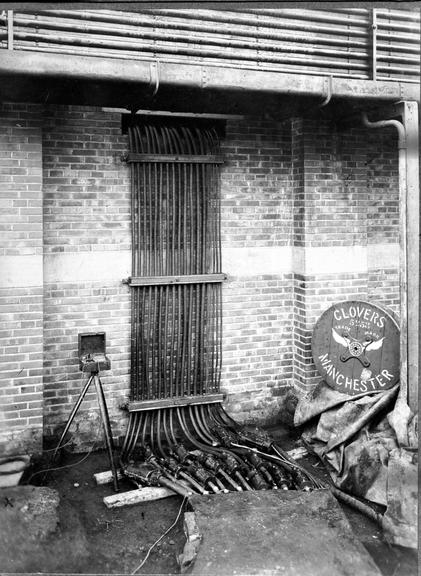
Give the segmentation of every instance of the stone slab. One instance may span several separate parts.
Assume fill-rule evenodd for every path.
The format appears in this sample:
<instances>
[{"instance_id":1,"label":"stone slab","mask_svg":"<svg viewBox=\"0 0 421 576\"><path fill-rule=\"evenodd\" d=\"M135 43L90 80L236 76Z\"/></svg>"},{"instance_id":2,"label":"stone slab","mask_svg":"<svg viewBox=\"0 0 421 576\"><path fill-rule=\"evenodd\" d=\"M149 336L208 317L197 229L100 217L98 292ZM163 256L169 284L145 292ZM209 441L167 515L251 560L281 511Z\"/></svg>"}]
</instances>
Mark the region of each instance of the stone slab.
<instances>
[{"instance_id":1,"label":"stone slab","mask_svg":"<svg viewBox=\"0 0 421 576\"><path fill-rule=\"evenodd\" d=\"M317 490L312 492L290 491L254 491L191 497L189 501L195 513L196 523L202 538L195 561L187 573L203 576L211 575L226 576L351 576L380 576L380 571L353 531L341 508L328 490Z\"/></svg>"}]
</instances>

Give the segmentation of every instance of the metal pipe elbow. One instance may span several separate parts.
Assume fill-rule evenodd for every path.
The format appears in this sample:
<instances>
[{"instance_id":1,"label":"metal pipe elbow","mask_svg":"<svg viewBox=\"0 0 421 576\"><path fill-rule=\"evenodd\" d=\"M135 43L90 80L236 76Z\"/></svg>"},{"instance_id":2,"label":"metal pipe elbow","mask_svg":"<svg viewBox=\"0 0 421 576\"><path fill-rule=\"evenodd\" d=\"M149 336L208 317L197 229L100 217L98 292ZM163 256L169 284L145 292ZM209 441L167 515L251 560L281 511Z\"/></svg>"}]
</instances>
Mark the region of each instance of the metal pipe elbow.
<instances>
[{"instance_id":1,"label":"metal pipe elbow","mask_svg":"<svg viewBox=\"0 0 421 576\"><path fill-rule=\"evenodd\" d=\"M398 147L401 149L406 147L406 134L404 126L400 121L396 120L387 120L377 121L373 122L369 120L366 112L362 112L362 120L364 125L369 128L381 128L391 126L395 127L398 133Z\"/></svg>"}]
</instances>

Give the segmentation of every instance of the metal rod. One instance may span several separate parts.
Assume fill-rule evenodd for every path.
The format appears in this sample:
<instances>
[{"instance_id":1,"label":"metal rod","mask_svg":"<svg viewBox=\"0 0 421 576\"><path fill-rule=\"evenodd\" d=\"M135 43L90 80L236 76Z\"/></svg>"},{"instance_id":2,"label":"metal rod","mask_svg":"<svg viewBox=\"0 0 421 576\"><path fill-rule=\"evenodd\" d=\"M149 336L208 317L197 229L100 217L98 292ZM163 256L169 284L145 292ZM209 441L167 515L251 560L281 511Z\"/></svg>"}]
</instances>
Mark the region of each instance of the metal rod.
<instances>
[{"instance_id":1,"label":"metal rod","mask_svg":"<svg viewBox=\"0 0 421 576\"><path fill-rule=\"evenodd\" d=\"M191 475L186 473L184 470L180 470L178 474L193 486L200 494L205 495L209 493L206 489L201 486Z\"/></svg>"},{"instance_id":2,"label":"metal rod","mask_svg":"<svg viewBox=\"0 0 421 576\"><path fill-rule=\"evenodd\" d=\"M177 284L180 285L184 284L217 283L222 282L227 279L226 274L220 273L212 273L210 274L186 274L170 276L152 276L132 277L128 279L127 283L131 286L142 286L165 285L173 285Z\"/></svg>"},{"instance_id":3,"label":"metal rod","mask_svg":"<svg viewBox=\"0 0 421 576\"><path fill-rule=\"evenodd\" d=\"M177 441L174 430L174 425L173 420L174 414L174 410L172 407L169 411L169 430L173 444L177 444Z\"/></svg>"},{"instance_id":4,"label":"metal rod","mask_svg":"<svg viewBox=\"0 0 421 576\"><path fill-rule=\"evenodd\" d=\"M150 364L150 353L151 333L150 335L152 320L152 292L153 288L150 287L146 289L147 291L147 309L145 310L146 318L145 336L144 343L145 344L144 351L144 361L147 378L145 384L146 390L146 394L142 397L148 399L153 398L152 390L152 386Z\"/></svg>"},{"instance_id":5,"label":"metal rod","mask_svg":"<svg viewBox=\"0 0 421 576\"><path fill-rule=\"evenodd\" d=\"M133 425L134 425L134 422L137 418L134 413L129 413L128 422L126 432L121 451L121 459L125 460L128 443L131 437Z\"/></svg>"},{"instance_id":6,"label":"metal rod","mask_svg":"<svg viewBox=\"0 0 421 576\"><path fill-rule=\"evenodd\" d=\"M156 448L155 443L155 426L156 416L157 412L155 411L150 413L150 429L149 427L150 434L150 446L152 451L154 452Z\"/></svg>"},{"instance_id":7,"label":"metal rod","mask_svg":"<svg viewBox=\"0 0 421 576\"><path fill-rule=\"evenodd\" d=\"M398 138L399 174L399 193L400 235L400 331L401 335L400 342L400 384L404 400L408 399L408 351L407 347L408 337L408 319L407 314L408 308L407 293L408 279L407 260L408 256L407 237L407 183L406 179L407 171L407 152L406 131L404 125L399 120L386 120L374 122L369 121L366 113L362 113L363 124L369 128L382 128L392 126L397 130Z\"/></svg>"},{"instance_id":8,"label":"metal rod","mask_svg":"<svg viewBox=\"0 0 421 576\"><path fill-rule=\"evenodd\" d=\"M263 9L259 8L256 10L241 10L242 13L246 12L258 18L260 23L260 16L271 16L278 19L278 23L282 19L286 18L287 19L301 20L326 23L333 23L351 26L354 25L359 26L363 26L367 23L367 18L356 18L349 17L349 10L346 10L347 17L345 19L344 15L335 15L333 10L329 10L329 12L312 10L298 10L286 8L279 10ZM359 14L366 16L368 11L365 9Z\"/></svg>"},{"instance_id":9,"label":"metal rod","mask_svg":"<svg viewBox=\"0 0 421 576\"><path fill-rule=\"evenodd\" d=\"M212 155L203 155L181 154L177 155L171 154L142 154L129 152L124 158L124 161L128 163L154 163L158 165L165 164L181 163L182 164L204 164L208 163L213 164L220 164L224 163L224 159L220 156Z\"/></svg>"},{"instance_id":10,"label":"metal rod","mask_svg":"<svg viewBox=\"0 0 421 576\"><path fill-rule=\"evenodd\" d=\"M192 380L193 373L192 368L192 361L194 357L195 353L192 347L192 341L193 319L193 297L194 285L186 287L188 294L188 316L187 327L188 331L187 346L187 386L188 394L194 394L195 390L193 389Z\"/></svg>"},{"instance_id":11,"label":"metal rod","mask_svg":"<svg viewBox=\"0 0 421 576\"><path fill-rule=\"evenodd\" d=\"M182 302L182 286L177 286L176 291L177 289L177 344L176 351L177 349L176 362L176 392L177 396L183 396L183 382L182 359L182 336L183 338L182 329L182 310L181 306Z\"/></svg>"},{"instance_id":12,"label":"metal rod","mask_svg":"<svg viewBox=\"0 0 421 576\"><path fill-rule=\"evenodd\" d=\"M190 419L191 423L193 424L193 428L199 438L205 445L210 444L211 444L211 440L207 438L198 422L196 418L196 414L194 411L195 406L188 406L188 412Z\"/></svg>"},{"instance_id":13,"label":"metal rod","mask_svg":"<svg viewBox=\"0 0 421 576\"><path fill-rule=\"evenodd\" d=\"M104 394L100 379L97 373L94 373L93 378L94 384L96 388L97 395L104 432L107 449L112 473L114 490L118 491L119 488L118 483L118 475L116 465L115 465L113 452L114 450L113 441L109 417Z\"/></svg>"},{"instance_id":14,"label":"metal rod","mask_svg":"<svg viewBox=\"0 0 421 576\"><path fill-rule=\"evenodd\" d=\"M161 422L162 417L162 413L161 409L156 411L157 417L157 441L158 453L159 453L161 457L165 458L165 454L163 450L161 438L162 425Z\"/></svg>"},{"instance_id":15,"label":"metal rod","mask_svg":"<svg viewBox=\"0 0 421 576\"><path fill-rule=\"evenodd\" d=\"M136 306L137 296L136 291L132 291L130 296L131 300L131 371L130 375L131 389L131 395L132 399L138 399L135 392L137 371L136 368L136 363L137 359L136 348L138 340L136 333L138 329L138 312ZM136 268L136 248L135 229L136 207L135 203L136 185L135 171L133 167L131 167L131 191L130 196L131 218L131 247L132 257L131 266L132 274L135 274ZM133 134L132 130L128 131L129 144L131 151L134 147Z\"/></svg>"},{"instance_id":16,"label":"metal rod","mask_svg":"<svg viewBox=\"0 0 421 576\"><path fill-rule=\"evenodd\" d=\"M180 407L175 408L178 419L178 421L184 434L190 443L197 448L203 450L210 452L217 455L218 454L218 450L210 447L210 446L202 443L195 439L190 433L186 424L183 411Z\"/></svg>"},{"instance_id":17,"label":"metal rod","mask_svg":"<svg viewBox=\"0 0 421 576\"><path fill-rule=\"evenodd\" d=\"M221 469L219 472L223 477L235 490L239 491L243 491L242 487L223 470Z\"/></svg>"},{"instance_id":18,"label":"metal rod","mask_svg":"<svg viewBox=\"0 0 421 576\"><path fill-rule=\"evenodd\" d=\"M157 398L162 398L163 378L163 374L162 365L165 360L163 351L162 346L162 334L166 327L163 325L162 318L163 286L158 286L156 295L157 299L157 310L156 329L158 338L157 339L157 369L156 373L157 387Z\"/></svg>"},{"instance_id":19,"label":"metal rod","mask_svg":"<svg viewBox=\"0 0 421 576\"><path fill-rule=\"evenodd\" d=\"M200 431L202 438L206 444L209 444L214 446L218 444L215 439L207 429L203 423L201 417L200 412L200 408L204 405L193 405L189 407L191 416L196 422L197 426Z\"/></svg>"},{"instance_id":20,"label":"metal rod","mask_svg":"<svg viewBox=\"0 0 421 576\"><path fill-rule=\"evenodd\" d=\"M85 384L75 404L72 409L65 427L57 445L53 454L53 462L58 452L68 431L79 408L91 384L94 379L94 375L91 375Z\"/></svg>"},{"instance_id":21,"label":"metal rod","mask_svg":"<svg viewBox=\"0 0 421 576\"><path fill-rule=\"evenodd\" d=\"M213 446L217 446L220 444L218 439L214 435L211 430L208 423L210 419L209 408L207 404L202 403L196 408L198 408L197 412L201 421L202 425L210 439Z\"/></svg>"},{"instance_id":22,"label":"metal rod","mask_svg":"<svg viewBox=\"0 0 421 576\"><path fill-rule=\"evenodd\" d=\"M240 16L235 16L233 13L227 14L214 11L203 12L198 10L185 12L178 10L161 10L160 8L159 12L155 10L150 12L152 14L177 18L183 17L193 21L196 20L202 20L214 23L234 24L256 26L256 15L252 18L244 18ZM312 25L307 23L306 19L306 15L303 10L300 16L306 21L301 23L282 21L282 28L287 29L320 33L335 34L354 35L365 36L364 23L363 21L360 28L349 29L345 26L340 28L339 27L329 26L324 27L319 24ZM280 19L269 19L259 18L258 23L260 27L280 29Z\"/></svg>"},{"instance_id":23,"label":"metal rod","mask_svg":"<svg viewBox=\"0 0 421 576\"><path fill-rule=\"evenodd\" d=\"M13 10L7 10L7 46L8 50L12 51L14 48L14 14Z\"/></svg>"},{"instance_id":24,"label":"metal rod","mask_svg":"<svg viewBox=\"0 0 421 576\"><path fill-rule=\"evenodd\" d=\"M252 30L244 29L235 30L222 28L218 29L218 35L225 35L226 37L216 37L209 34L213 31L210 25L193 24L192 21L175 23L170 21L161 20L151 22L143 20L138 24L137 28L97 26L99 19L92 25L80 25L75 21L70 23L59 20L51 21L37 18L36 24L38 29L78 33L104 35L117 37L121 36L125 39L131 38L135 40L128 45L139 45L136 40L168 41L167 29L176 30L171 35L172 42L233 48L255 49L257 45L250 40L244 40L244 36L252 38ZM253 32L259 40L259 49L266 50L273 50L277 45L262 42L262 40L270 40L297 41L297 37L282 31L283 21L277 28L279 32L272 32L261 27ZM364 47L364 40L335 38L338 46ZM19 14L16 18L16 25L25 28L34 28L34 21ZM313 40L313 44L334 44L324 37L316 36ZM206 33L200 36L181 33L182 29L188 32L198 31ZM400 24L402 31L413 31L413 27L404 24ZM359 20L358 26L364 27L368 20ZM308 43L306 36L299 38L299 43ZM154 24L154 32L146 30ZM139 31L138 25L147 28ZM237 31L237 38L231 36ZM127 22L119 21L120 25ZM343 17L339 23L344 23ZM127 23L133 25L133 20ZM349 25L349 18L345 21ZM227 37L229 30L231 37ZM307 22L309 17L305 14ZM45 14L44 10L41 14Z\"/></svg>"},{"instance_id":25,"label":"metal rod","mask_svg":"<svg viewBox=\"0 0 421 576\"><path fill-rule=\"evenodd\" d=\"M146 411L143 424L142 433L141 439L142 447L146 447L147 441L148 423L149 425L150 413Z\"/></svg>"},{"instance_id":26,"label":"metal rod","mask_svg":"<svg viewBox=\"0 0 421 576\"><path fill-rule=\"evenodd\" d=\"M223 401L223 394L219 393L209 394L193 396L179 395L178 397L161 399L156 399L133 402L129 402L128 406L129 412L135 412L145 410L152 410L160 408L165 408L185 406L196 404L208 404L219 403Z\"/></svg>"},{"instance_id":27,"label":"metal rod","mask_svg":"<svg viewBox=\"0 0 421 576\"><path fill-rule=\"evenodd\" d=\"M169 322L169 315L168 311L169 307L169 287L167 286L162 289L164 301L164 308L163 331L163 348L162 352L163 368L163 372L162 376L163 384L162 397L164 398L171 397L169 386L168 367L168 344Z\"/></svg>"},{"instance_id":28,"label":"metal rod","mask_svg":"<svg viewBox=\"0 0 421 576\"><path fill-rule=\"evenodd\" d=\"M130 442L128 445L126 457L129 458L135 448L139 435L141 428L142 428L144 415L143 412L136 417L133 432L131 436Z\"/></svg>"},{"instance_id":29,"label":"metal rod","mask_svg":"<svg viewBox=\"0 0 421 576\"><path fill-rule=\"evenodd\" d=\"M111 22L117 24L127 24L157 27L165 29L185 30L189 32L208 32L214 28L206 24L195 23L191 18L183 20L179 19L175 21L161 19L157 20L154 16L146 20L145 15L133 14L125 17L121 15L103 14L98 12L94 13L88 13L84 11L63 11L43 11L43 14L62 17L69 17L77 19L92 20L96 22ZM287 34L280 32L273 32L269 30L265 30L263 26L256 30L255 25L254 28L247 29L243 27L241 30L241 36L263 38L273 40L293 40L297 36ZM335 42L341 42L345 45L365 46L363 41L346 39L313 36L310 38L302 37L299 41L306 42L332 44ZM227 28L222 27L218 28L218 35L232 35L233 32L231 27ZM403 13L400 17L403 19L408 16ZM352 11L347 9L347 13Z\"/></svg>"},{"instance_id":30,"label":"metal rod","mask_svg":"<svg viewBox=\"0 0 421 576\"><path fill-rule=\"evenodd\" d=\"M169 413L172 409L164 409L163 416L163 428L166 441L169 449L171 449L171 448L173 444L170 438L169 432L168 429L168 419Z\"/></svg>"},{"instance_id":31,"label":"metal rod","mask_svg":"<svg viewBox=\"0 0 421 576\"><path fill-rule=\"evenodd\" d=\"M46 42L60 45L101 48L111 48L115 50L123 49L131 49L143 52L188 56L207 57L217 59L249 61L257 61L257 55L236 51L232 53L212 49L190 48L183 46L168 46L160 45L158 50L156 44L144 44L134 46L129 43L112 40L102 40L89 37L68 37L58 36L54 33L50 34L25 32L14 32L14 39L29 42ZM340 68L343 64L343 58L337 57L336 60L312 58L307 59L288 55L272 55L271 53L259 52L259 62L287 64L299 64L314 67ZM342 55L347 58L346 65L347 69L360 70L367 70L367 63L361 59L367 55L358 53L354 61L349 60L354 57L352 52L346 52ZM304 52L312 55L313 49L310 48ZM326 55L333 57L335 55L328 54ZM293 53L298 51L294 48Z\"/></svg>"}]
</instances>

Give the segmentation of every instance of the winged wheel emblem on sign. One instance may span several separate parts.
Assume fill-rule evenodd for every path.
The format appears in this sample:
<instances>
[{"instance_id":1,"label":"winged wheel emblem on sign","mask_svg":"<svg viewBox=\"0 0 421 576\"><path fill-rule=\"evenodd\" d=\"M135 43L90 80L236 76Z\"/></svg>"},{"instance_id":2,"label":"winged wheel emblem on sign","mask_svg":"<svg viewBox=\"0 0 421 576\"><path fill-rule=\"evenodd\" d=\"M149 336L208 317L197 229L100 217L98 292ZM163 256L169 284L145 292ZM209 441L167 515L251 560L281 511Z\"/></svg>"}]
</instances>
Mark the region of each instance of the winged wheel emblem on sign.
<instances>
[{"instance_id":1,"label":"winged wheel emblem on sign","mask_svg":"<svg viewBox=\"0 0 421 576\"><path fill-rule=\"evenodd\" d=\"M358 357L362 354L370 351L374 351L379 349L383 346L384 337L381 338L375 341L369 341L365 344L361 344L358 340L352 339L347 336L342 336L332 327L332 335L335 341L339 344L348 349L350 355L354 357Z\"/></svg>"}]
</instances>

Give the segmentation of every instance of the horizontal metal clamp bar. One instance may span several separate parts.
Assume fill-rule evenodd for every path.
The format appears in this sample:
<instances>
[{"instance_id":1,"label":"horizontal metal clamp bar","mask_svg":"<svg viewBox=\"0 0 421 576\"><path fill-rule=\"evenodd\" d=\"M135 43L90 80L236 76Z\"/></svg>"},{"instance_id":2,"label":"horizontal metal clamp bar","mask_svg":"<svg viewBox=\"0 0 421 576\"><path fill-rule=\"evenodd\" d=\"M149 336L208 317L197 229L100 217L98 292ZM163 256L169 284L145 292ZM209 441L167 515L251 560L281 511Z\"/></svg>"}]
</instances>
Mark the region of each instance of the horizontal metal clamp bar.
<instances>
[{"instance_id":1,"label":"horizontal metal clamp bar","mask_svg":"<svg viewBox=\"0 0 421 576\"><path fill-rule=\"evenodd\" d=\"M198 405L203 404L218 403L224 401L224 395L220 393L211 394L196 396L188 396L168 398L152 400L136 401L129 402L128 407L129 412L134 412L165 408L177 407L191 405Z\"/></svg>"},{"instance_id":2,"label":"horizontal metal clamp bar","mask_svg":"<svg viewBox=\"0 0 421 576\"><path fill-rule=\"evenodd\" d=\"M223 273L218 273L214 274L179 275L175 276L155 276L131 277L122 281L130 286L143 286L166 285L198 284L209 283L217 283L222 282L227 279L227 275Z\"/></svg>"},{"instance_id":3,"label":"horizontal metal clamp bar","mask_svg":"<svg viewBox=\"0 0 421 576\"><path fill-rule=\"evenodd\" d=\"M142 163L181 163L220 164L225 162L222 156L214 155L180 155L158 154L144 154L131 152L121 157L123 161L130 163L137 162Z\"/></svg>"}]
</instances>

